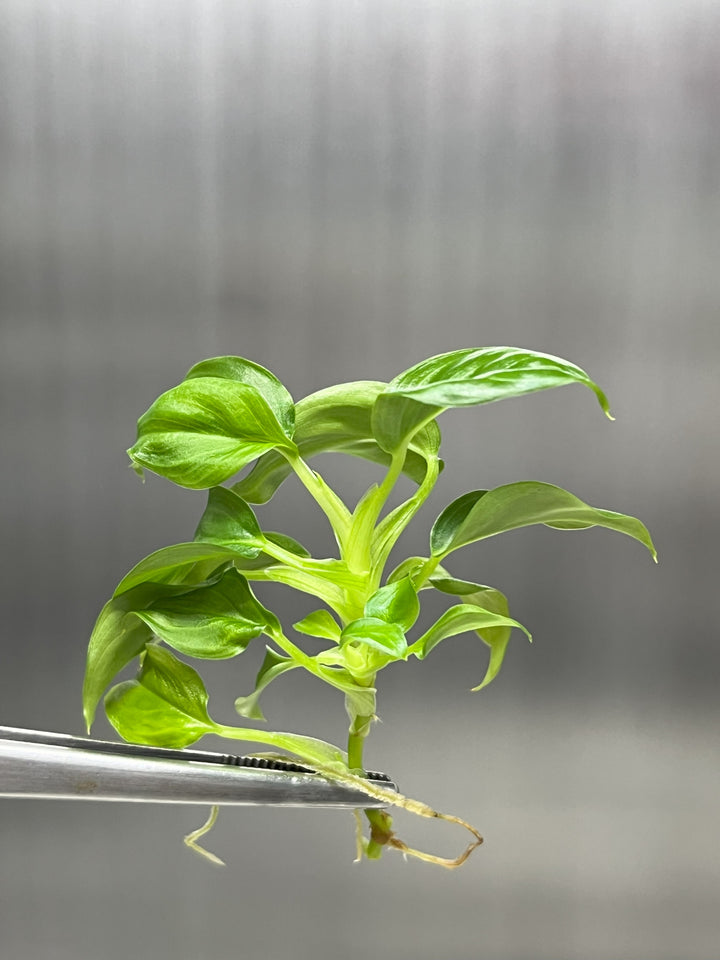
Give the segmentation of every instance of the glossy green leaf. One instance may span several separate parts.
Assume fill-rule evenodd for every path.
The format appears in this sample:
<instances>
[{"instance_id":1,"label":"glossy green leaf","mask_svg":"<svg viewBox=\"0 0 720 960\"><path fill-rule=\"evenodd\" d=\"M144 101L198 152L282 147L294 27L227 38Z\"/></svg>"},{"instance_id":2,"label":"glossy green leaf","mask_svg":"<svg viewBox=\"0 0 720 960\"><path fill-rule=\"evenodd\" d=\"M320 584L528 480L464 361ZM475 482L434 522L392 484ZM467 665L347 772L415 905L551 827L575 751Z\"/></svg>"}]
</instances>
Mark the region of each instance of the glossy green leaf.
<instances>
[{"instance_id":1,"label":"glossy green leaf","mask_svg":"<svg viewBox=\"0 0 720 960\"><path fill-rule=\"evenodd\" d=\"M192 584L207 579L211 571L245 554L244 548L240 550L220 545L195 542L187 542L164 547L141 560L121 581L115 591L114 596L119 596L143 583L183 583Z\"/></svg>"},{"instance_id":2,"label":"glossy green leaf","mask_svg":"<svg viewBox=\"0 0 720 960\"><path fill-rule=\"evenodd\" d=\"M406 577L414 578L422 569L426 562L426 558L414 556L404 559L387 577L386 582L389 584L394 583ZM427 589L430 585L425 585L423 588Z\"/></svg>"},{"instance_id":3,"label":"glossy green leaf","mask_svg":"<svg viewBox=\"0 0 720 960\"><path fill-rule=\"evenodd\" d=\"M374 618L398 625L403 633L410 629L417 619L420 609L417 593L410 578L408 576L380 588L366 603L364 612L366 618Z\"/></svg>"},{"instance_id":4,"label":"glossy green leaf","mask_svg":"<svg viewBox=\"0 0 720 960\"><path fill-rule=\"evenodd\" d=\"M230 569L216 582L176 597L161 599L152 603L144 609L135 611L157 636L178 651L194 657L206 659L223 659L235 656L244 651L250 641L264 632L277 632L280 628L277 618L260 604L251 591L247 581L236 569Z\"/></svg>"},{"instance_id":5,"label":"glossy green leaf","mask_svg":"<svg viewBox=\"0 0 720 960\"><path fill-rule=\"evenodd\" d=\"M476 631L491 648L491 661L484 679L475 689L479 689L487 684L498 672L507 644L507 639L503 640L501 634L487 634L491 630L519 628L530 638L530 634L522 624L502 614L481 608L473 603L464 603L453 606L443 614L429 630L410 646L409 652L422 661L438 643L447 638L471 631Z\"/></svg>"},{"instance_id":6,"label":"glossy green leaf","mask_svg":"<svg viewBox=\"0 0 720 960\"><path fill-rule=\"evenodd\" d=\"M249 719L266 720L259 705L259 697L266 687L276 678L286 672L301 666L298 662L284 655L277 652L270 647L266 647L266 654L256 678L254 692L248 696L238 697L235 701L235 708L238 714Z\"/></svg>"},{"instance_id":7,"label":"glossy green leaf","mask_svg":"<svg viewBox=\"0 0 720 960\"><path fill-rule=\"evenodd\" d=\"M230 489L219 486L210 489L208 493L208 502L195 533L194 540L218 544L229 547L244 556L251 558L257 557L261 549L264 538L256 517L249 505Z\"/></svg>"},{"instance_id":8,"label":"glossy green leaf","mask_svg":"<svg viewBox=\"0 0 720 960\"><path fill-rule=\"evenodd\" d=\"M128 594L121 598L113 598L104 606L95 624L89 643L83 689L83 709L87 729L90 733L98 703L109 683L123 668L142 652L152 635L151 631L132 611L140 601L140 591L134 591L134 595Z\"/></svg>"},{"instance_id":9,"label":"glossy green leaf","mask_svg":"<svg viewBox=\"0 0 720 960\"><path fill-rule=\"evenodd\" d=\"M328 610L324 609L320 609L309 614L301 620L293 624L293 628L300 633L311 636L339 642L341 635L341 628Z\"/></svg>"},{"instance_id":10,"label":"glossy green leaf","mask_svg":"<svg viewBox=\"0 0 720 960\"><path fill-rule=\"evenodd\" d=\"M430 577L430 584L441 592L463 598L463 604L471 604L490 612L509 618L508 600L503 593L494 588L456 579L446 575L439 575ZM475 633L490 647L490 658L484 679L472 690L477 691L488 685L497 675L501 667L512 632L510 625L484 627Z\"/></svg>"},{"instance_id":11,"label":"glossy green leaf","mask_svg":"<svg viewBox=\"0 0 720 960\"><path fill-rule=\"evenodd\" d=\"M512 529L541 523L557 529L585 529L596 525L629 535L645 545L655 559L655 550L647 528L635 518L589 506L567 491L550 484L530 481L499 486L491 491L473 491L458 498L441 513L433 526L430 539L433 556L444 557L451 551L468 544Z\"/></svg>"},{"instance_id":12,"label":"glossy green leaf","mask_svg":"<svg viewBox=\"0 0 720 960\"><path fill-rule=\"evenodd\" d=\"M240 382L255 388L264 398L276 417L286 436L292 437L295 423L294 403L291 395L279 379L267 369L258 364L240 357L230 356L223 356L205 360L193 366L186 376L185 380L210 377Z\"/></svg>"},{"instance_id":13,"label":"glossy green leaf","mask_svg":"<svg viewBox=\"0 0 720 960\"><path fill-rule=\"evenodd\" d=\"M200 677L192 668L178 660L169 651L151 644L144 655L142 668L138 680L126 681L114 687L105 698L105 708L108 718L121 737L130 742L174 748L183 748L195 742L207 733L216 732L217 728L207 713L207 693Z\"/></svg>"},{"instance_id":14,"label":"glossy green leaf","mask_svg":"<svg viewBox=\"0 0 720 960\"><path fill-rule=\"evenodd\" d=\"M215 377L198 377L183 382L160 396L138 422L138 440L128 452L136 467L148 469L182 486L195 489L208 488L222 483L246 465L271 449L280 447L295 452L290 433L285 431L266 400L256 388L247 384Z\"/></svg>"},{"instance_id":15,"label":"glossy green leaf","mask_svg":"<svg viewBox=\"0 0 720 960\"><path fill-rule=\"evenodd\" d=\"M329 387L305 398L296 405L296 422L294 441L303 459L307 460L320 453L339 452L359 457L387 466L392 458L379 447L373 435L371 424L372 409L376 399L386 385L378 382L363 381ZM292 471L291 466L281 454L271 451L261 457L248 475L234 485L233 489L249 503L266 503ZM431 424L414 438L408 450L403 469L406 474L418 484L424 479L429 459L436 458L440 443L440 435L436 424Z\"/></svg>"},{"instance_id":16,"label":"glossy green leaf","mask_svg":"<svg viewBox=\"0 0 720 960\"><path fill-rule=\"evenodd\" d=\"M417 364L393 379L377 400L372 415L373 433L382 449L390 452L400 449L416 431L448 408L477 405L573 383L583 384L594 392L604 412L609 416L608 400L601 390L580 367L554 356L512 347L490 347L457 350L430 358Z\"/></svg>"},{"instance_id":17,"label":"glossy green leaf","mask_svg":"<svg viewBox=\"0 0 720 960\"><path fill-rule=\"evenodd\" d=\"M364 617L351 622L343 629L340 642L342 647L352 643L358 643L370 647L390 656L394 659L404 659L407 651L407 644L402 628L396 624L374 617Z\"/></svg>"},{"instance_id":18,"label":"glossy green leaf","mask_svg":"<svg viewBox=\"0 0 720 960\"><path fill-rule=\"evenodd\" d=\"M97 705L108 685L118 673L145 649L146 645L152 638L152 631L137 615L136 611L143 609L154 601L184 593L194 588L185 584L142 583L119 596L113 597L103 608L94 626L88 646L83 691L83 707L88 733L93 723Z\"/></svg>"}]
</instances>

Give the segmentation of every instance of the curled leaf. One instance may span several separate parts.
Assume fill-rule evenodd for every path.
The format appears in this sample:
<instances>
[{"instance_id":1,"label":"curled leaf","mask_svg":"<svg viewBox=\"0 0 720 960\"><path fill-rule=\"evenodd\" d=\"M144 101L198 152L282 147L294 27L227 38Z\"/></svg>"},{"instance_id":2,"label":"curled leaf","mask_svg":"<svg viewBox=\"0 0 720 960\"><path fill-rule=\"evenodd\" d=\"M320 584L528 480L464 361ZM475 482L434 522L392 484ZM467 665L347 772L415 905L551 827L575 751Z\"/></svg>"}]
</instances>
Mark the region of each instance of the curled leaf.
<instances>
[{"instance_id":1,"label":"curled leaf","mask_svg":"<svg viewBox=\"0 0 720 960\"><path fill-rule=\"evenodd\" d=\"M448 408L477 405L573 383L580 383L593 390L605 414L610 416L608 401L601 389L580 367L558 357L514 347L465 348L432 357L415 365L393 379L376 401L372 418L373 433L382 449L391 452L401 448L416 432Z\"/></svg>"},{"instance_id":2,"label":"curled leaf","mask_svg":"<svg viewBox=\"0 0 720 960\"><path fill-rule=\"evenodd\" d=\"M235 709L239 715L251 719L266 720L259 705L259 697L266 687L275 679L282 674L302 665L290 658L277 652L270 647L266 647L266 654L255 681L255 688L252 694L235 699Z\"/></svg>"},{"instance_id":3,"label":"curled leaf","mask_svg":"<svg viewBox=\"0 0 720 960\"><path fill-rule=\"evenodd\" d=\"M636 518L590 506L559 486L534 481L525 481L501 486L489 491L483 490L472 491L453 501L439 516L432 528L430 540L432 556L443 558L453 550L476 541L513 529L536 524L542 524L558 529L584 529L595 526L604 527L631 536L646 546L656 560L656 552L647 528Z\"/></svg>"},{"instance_id":4,"label":"curled leaf","mask_svg":"<svg viewBox=\"0 0 720 960\"><path fill-rule=\"evenodd\" d=\"M422 660L444 639L471 631L475 632L491 647L491 661L483 681L473 689L478 690L489 683L499 671L509 638L509 631L514 627L521 629L530 639L530 634L523 625L507 616L488 609L483 609L472 603L464 603L453 606L443 614L429 630L410 646L409 653ZM493 605L503 606L501 601ZM500 591L492 591L498 595ZM508 633L500 633L505 629Z\"/></svg>"}]
</instances>

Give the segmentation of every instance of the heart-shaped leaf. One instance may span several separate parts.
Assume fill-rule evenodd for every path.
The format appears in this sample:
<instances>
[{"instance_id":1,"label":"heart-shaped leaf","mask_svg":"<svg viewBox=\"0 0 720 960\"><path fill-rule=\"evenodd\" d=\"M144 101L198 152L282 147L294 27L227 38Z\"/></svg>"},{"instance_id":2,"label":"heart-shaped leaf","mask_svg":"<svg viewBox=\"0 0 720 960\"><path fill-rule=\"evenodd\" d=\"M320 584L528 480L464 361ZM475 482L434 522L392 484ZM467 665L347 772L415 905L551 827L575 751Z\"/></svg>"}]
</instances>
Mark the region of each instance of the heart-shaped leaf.
<instances>
[{"instance_id":1,"label":"heart-shaped leaf","mask_svg":"<svg viewBox=\"0 0 720 960\"><path fill-rule=\"evenodd\" d=\"M372 417L373 433L381 448L389 452L397 451L422 427L448 408L477 405L573 383L582 383L595 393L604 412L610 416L607 399L599 387L580 367L554 356L512 347L490 347L462 349L432 357L417 364L393 379L376 401Z\"/></svg>"},{"instance_id":2,"label":"heart-shaped leaf","mask_svg":"<svg viewBox=\"0 0 720 960\"><path fill-rule=\"evenodd\" d=\"M324 609L320 609L309 614L301 620L293 624L293 628L300 633L311 636L339 642L341 635L341 628L328 610Z\"/></svg>"},{"instance_id":3,"label":"heart-shaped leaf","mask_svg":"<svg viewBox=\"0 0 720 960\"><path fill-rule=\"evenodd\" d=\"M403 633L410 629L417 619L420 609L417 593L410 578L407 576L401 579L383 586L370 597L365 606L365 618L374 618L398 625Z\"/></svg>"},{"instance_id":4,"label":"heart-shaped leaf","mask_svg":"<svg viewBox=\"0 0 720 960\"><path fill-rule=\"evenodd\" d=\"M223 356L205 360L193 366L186 376L185 380L209 377L236 381L254 387L264 398L275 415L286 436L292 437L295 423L295 414L292 396L277 377L261 365L240 357L230 356Z\"/></svg>"},{"instance_id":5,"label":"heart-shaped leaf","mask_svg":"<svg viewBox=\"0 0 720 960\"><path fill-rule=\"evenodd\" d=\"M292 659L277 652L270 647L266 647L266 654L255 681L255 688L252 694L242 697L238 697L235 701L235 709L239 715L251 719L266 720L259 705L259 697L266 687L277 677L284 673L301 665Z\"/></svg>"},{"instance_id":6,"label":"heart-shaped leaf","mask_svg":"<svg viewBox=\"0 0 720 960\"><path fill-rule=\"evenodd\" d=\"M202 681L197 672L174 657L170 652L151 644L145 652L141 671L137 680L126 681L115 686L105 698L105 708L108 718L121 737L130 742L174 748L183 748L195 742L207 733L217 732L217 727L207 713L208 696Z\"/></svg>"},{"instance_id":7,"label":"heart-shaped leaf","mask_svg":"<svg viewBox=\"0 0 720 960\"><path fill-rule=\"evenodd\" d=\"M404 659L408 649L404 633L400 626L375 617L364 617L351 622L342 630L340 645L344 647L349 644L361 644L374 649L395 659Z\"/></svg>"},{"instance_id":8,"label":"heart-shaped leaf","mask_svg":"<svg viewBox=\"0 0 720 960\"><path fill-rule=\"evenodd\" d=\"M489 491L480 490L470 492L453 501L440 515L433 526L430 539L432 556L441 558L462 546L513 529L535 524L542 524L558 529L584 529L595 526L601 526L631 536L646 546L655 559L656 553L648 530L639 520L622 514L591 507L564 489L546 483L527 481L501 486Z\"/></svg>"},{"instance_id":9,"label":"heart-shaped leaf","mask_svg":"<svg viewBox=\"0 0 720 960\"><path fill-rule=\"evenodd\" d=\"M148 469L182 486L195 489L208 488L222 483L247 464L271 449L280 448L295 452L291 431L280 423L264 396L253 386L235 381L213 377L197 377L185 381L160 396L138 422L138 440L128 452L136 467Z\"/></svg>"},{"instance_id":10,"label":"heart-shaped leaf","mask_svg":"<svg viewBox=\"0 0 720 960\"><path fill-rule=\"evenodd\" d=\"M135 611L138 617L146 623L154 633L175 649L190 656L206 659L222 659L235 656L244 651L251 640L263 633L272 633L281 630L277 618L257 601L244 577L236 569L230 569L216 582L176 597L157 600L143 609Z\"/></svg>"},{"instance_id":11,"label":"heart-shaped leaf","mask_svg":"<svg viewBox=\"0 0 720 960\"><path fill-rule=\"evenodd\" d=\"M195 533L194 540L230 547L242 555L251 558L257 557L262 547L264 539L255 514L245 501L231 490L217 485L208 491L208 503Z\"/></svg>"},{"instance_id":12,"label":"heart-shaped leaf","mask_svg":"<svg viewBox=\"0 0 720 960\"><path fill-rule=\"evenodd\" d=\"M296 421L294 441L303 459L307 460L318 454L329 452L341 452L388 466L392 458L378 444L373 435L371 421L373 405L386 385L379 382L363 381L334 386L317 392L299 401L295 408ZM249 503L265 503L271 498L280 485L292 471L290 464L281 454L271 451L261 457L247 476L234 485L234 490ZM440 435L436 424L430 424L414 438L407 451L403 471L417 483L421 483L426 473L428 460L437 457L440 443Z\"/></svg>"}]
</instances>

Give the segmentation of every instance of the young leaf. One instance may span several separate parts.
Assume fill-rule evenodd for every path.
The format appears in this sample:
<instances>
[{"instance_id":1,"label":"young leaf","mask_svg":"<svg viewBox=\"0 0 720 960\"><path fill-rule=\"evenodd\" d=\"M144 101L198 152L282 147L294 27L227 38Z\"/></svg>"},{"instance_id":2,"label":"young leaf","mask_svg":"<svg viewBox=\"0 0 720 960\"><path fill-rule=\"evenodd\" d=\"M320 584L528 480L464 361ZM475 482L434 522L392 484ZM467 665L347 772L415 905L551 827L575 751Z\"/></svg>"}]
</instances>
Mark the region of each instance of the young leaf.
<instances>
[{"instance_id":1,"label":"young leaf","mask_svg":"<svg viewBox=\"0 0 720 960\"><path fill-rule=\"evenodd\" d=\"M498 672L507 644L507 638L503 639L503 635L498 633L488 636L488 630L519 628L531 639L529 632L522 624L502 614L481 608L472 603L463 603L452 607L444 613L428 631L409 647L409 652L422 661L436 645L443 639L470 631L476 631L491 648L491 661L483 681L473 689L477 690L489 683Z\"/></svg>"},{"instance_id":2,"label":"young leaf","mask_svg":"<svg viewBox=\"0 0 720 960\"><path fill-rule=\"evenodd\" d=\"M254 692L248 696L238 697L235 701L235 709L239 715L250 719L265 720L264 716L258 702L261 693L275 678L288 671L301 665L292 659L277 652L270 647L266 647L266 654L256 678Z\"/></svg>"},{"instance_id":3,"label":"young leaf","mask_svg":"<svg viewBox=\"0 0 720 960\"><path fill-rule=\"evenodd\" d=\"M217 726L209 717L207 711L208 696L200 677L192 668L178 660L168 651L151 644L145 652L141 671L137 680L126 681L114 687L105 698L105 707L108 718L123 739L131 742L175 748L183 748L195 742L207 733L217 732Z\"/></svg>"},{"instance_id":4,"label":"young leaf","mask_svg":"<svg viewBox=\"0 0 720 960\"><path fill-rule=\"evenodd\" d=\"M185 380L206 377L225 379L240 382L255 388L264 398L280 424L286 436L292 437L295 423L295 414L292 396L278 378L265 368L258 364L240 357L230 356L224 356L205 360L193 366L186 376Z\"/></svg>"},{"instance_id":5,"label":"young leaf","mask_svg":"<svg viewBox=\"0 0 720 960\"><path fill-rule=\"evenodd\" d=\"M194 540L206 543L214 543L229 547L248 558L256 558L260 552L264 539L255 514L245 501L232 491L218 485L208 491L208 502L195 533Z\"/></svg>"},{"instance_id":6,"label":"young leaf","mask_svg":"<svg viewBox=\"0 0 720 960\"><path fill-rule=\"evenodd\" d=\"M320 609L309 614L301 620L293 624L293 628L300 633L311 636L339 642L341 635L341 628L327 609Z\"/></svg>"},{"instance_id":7,"label":"young leaf","mask_svg":"<svg viewBox=\"0 0 720 960\"><path fill-rule=\"evenodd\" d=\"M581 368L560 358L541 353L510 347L491 347L462 349L430 358L417 364L395 378L377 399L372 416L373 433L381 447L389 453L400 449L416 431L448 408L482 404L572 383L581 383L593 391L605 413L610 417L607 397Z\"/></svg>"},{"instance_id":8,"label":"young leaf","mask_svg":"<svg viewBox=\"0 0 720 960\"><path fill-rule=\"evenodd\" d=\"M499 615L509 617L508 601L504 594L494 588L456 579L446 575L430 576L430 584L441 592L456 596L462 596L464 604L470 604ZM488 685L497 675L501 667L513 627L507 625L485 627L475 632L490 648L491 654L486 674L480 684L472 689L477 691Z\"/></svg>"},{"instance_id":9,"label":"young leaf","mask_svg":"<svg viewBox=\"0 0 720 960\"><path fill-rule=\"evenodd\" d=\"M424 566L426 562L426 558L413 556L405 559L387 576L386 582L389 584L396 582L406 577L414 578ZM420 589L427 589L429 585L425 585Z\"/></svg>"},{"instance_id":10,"label":"young leaf","mask_svg":"<svg viewBox=\"0 0 720 960\"><path fill-rule=\"evenodd\" d=\"M420 611L420 607L416 591L409 576L380 588L366 603L364 613L366 618L375 618L398 625L404 633L409 630L416 621Z\"/></svg>"},{"instance_id":11,"label":"young leaf","mask_svg":"<svg viewBox=\"0 0 720 960\"><path fill-rule=\"evenodd\" d=\"M254 387L247 384L215 377L197 377L185 381L160 396L138 422L138 440L128 452L136 467L148 469L182 486L195 489L208 488L222 483L247 464L271 449L280 448L295 452L291 431L280 423L264 396Z\"/></svg>"},{"instance_id":12,"label":"young leaf","mask_svg":"<svg viewBox=\"0 0 720 960\"><path fill-rule=\"evenodd\" d=\"M403 630L399 625L374 617L364 617L351 622L342 630L340 645L344 647L349 644L354 643L365 645L389 656L393 659L405 659L408 648Z\"/></svg>"},{"instance_id":13,"label":"young leaf","mask_svg":"<svg viewBox=\"0 0 720 960\"><path fill-rule=\"evenodd\" d=\"M501 486L489 491L479 490L463 495L448 506L440 515L433 526L430 538L432 556L443 558L452 551L470 543L516 528L537 524L542 524L558 529L583 529L598 525L629 535L645 545L656 560L656 553L647 528L635 518L589 506L567 491L551 484L528 481Z\"/></svg>"},{"instance_id":14,"label":"young leaf","mask_svg":"<svg viewBox=\"0 0 720 960\"><path fill-rule=\"evenodd\" d=\"M329 452L340 452L369 460L387 466L392 459L378 444L373 435L371 421L373 405L386 385L378 382L363 381L329 387L305 398L296 405L296 425L293 439L303 460L307 460L318 454ZM247 476L235 484L233 489L249 503L266 503L293 470L287 460L274 450L261 457ZM419 485L423 481L429 459L436 458L440 443L440 435L436 424L431 424L418 434L410 444L402 470Z\"/></svg>"},{"instance_id":15,"label":"young leaf","mask_svg":"<svg viewBox=\"0 0 720 960\"><path fill-rule=\"evenodd\" d=\"M237 549L220 545L195 542L187 542L162 548L141 560L121 581L114 592L115 598L144 583L191 584L201 582L220 566L237 558L245 557L246 548Z\"/></svg>"},{"instance_id":16,"label":"young leaf","mask_svg":"<svg viewBox=\"0 0 720 960\"><path fill-rule=\"evenodd\" d=\"M206 659L222 659L235 656L244 651L250 641L261 634L279 630L280 626L276 617L259 603L250 589L247 581L236 569L230 569L216 582L176 597L158 600L143 609L135 611L138 617L148 625L154 633L175 649L190 656Z\"/></svg>"}]
</instances>

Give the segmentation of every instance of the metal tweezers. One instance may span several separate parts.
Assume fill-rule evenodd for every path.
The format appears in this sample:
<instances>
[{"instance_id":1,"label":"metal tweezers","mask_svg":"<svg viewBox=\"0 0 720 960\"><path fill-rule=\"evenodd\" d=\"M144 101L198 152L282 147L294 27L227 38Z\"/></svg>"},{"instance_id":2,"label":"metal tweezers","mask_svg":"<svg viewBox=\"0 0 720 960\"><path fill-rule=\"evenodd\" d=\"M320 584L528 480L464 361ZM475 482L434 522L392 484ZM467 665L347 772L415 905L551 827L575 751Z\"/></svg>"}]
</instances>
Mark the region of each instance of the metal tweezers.
<instances>
[{"instance_id":1,"label":"metal tweezers","mask_svg":"<svg viewBox=\"0 0 720 960\"><path fill-rule=\"evenodd\" d=\"M182 750L103 741L45 732L0 726L0 798L83 799L190 804L300 806L348 808L378 808L386 805L362 792L329 780L299 764L259 757L243 757L186 749ZM366 777L384 788L397 791L396 785L384 774L367 772Z\"/></svg>"}]
</instances>

